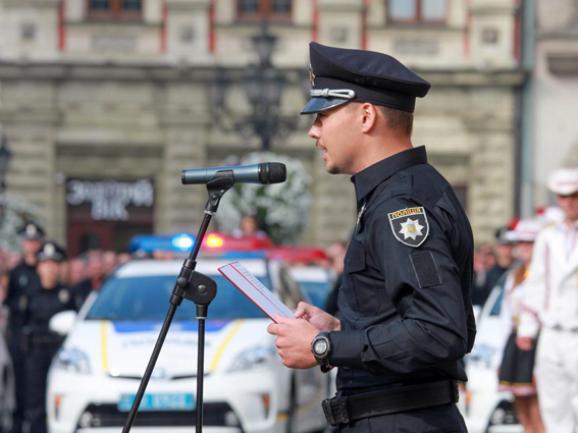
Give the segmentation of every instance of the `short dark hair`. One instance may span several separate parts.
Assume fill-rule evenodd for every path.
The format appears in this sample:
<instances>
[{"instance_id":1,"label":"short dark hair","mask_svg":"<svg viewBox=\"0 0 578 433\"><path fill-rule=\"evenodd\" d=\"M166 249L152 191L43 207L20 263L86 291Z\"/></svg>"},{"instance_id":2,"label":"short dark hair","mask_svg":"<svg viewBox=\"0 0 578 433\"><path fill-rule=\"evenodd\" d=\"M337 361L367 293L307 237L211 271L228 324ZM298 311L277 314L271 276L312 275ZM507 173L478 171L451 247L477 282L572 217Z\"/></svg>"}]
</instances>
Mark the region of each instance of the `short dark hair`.
<instances>
[{"instance_id":1,"label":"short dark hair","mask_svg":"<svg viewBox=\"0 0 578 433\"><path fill-rule=\"evenodd\" d=\"M378 106L378 107L387 119L389 127L393 130L406 135L411 136L413 128L413 113L408 112L395 109L383 106Z\"/></svg>"}]
</instances>

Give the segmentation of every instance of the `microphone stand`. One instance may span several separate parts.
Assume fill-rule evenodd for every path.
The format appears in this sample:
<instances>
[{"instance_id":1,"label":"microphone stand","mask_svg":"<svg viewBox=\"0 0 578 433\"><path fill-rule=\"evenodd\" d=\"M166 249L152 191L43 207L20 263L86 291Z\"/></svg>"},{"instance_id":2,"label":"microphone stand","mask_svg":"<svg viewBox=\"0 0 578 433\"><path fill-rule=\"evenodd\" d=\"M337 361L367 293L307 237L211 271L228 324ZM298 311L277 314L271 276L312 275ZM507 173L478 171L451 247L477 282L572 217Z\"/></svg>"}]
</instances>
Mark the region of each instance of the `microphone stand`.
<instances>
[{"instance_id":1,"label":"microphone stand","mask_svg":"<svg viewBox=\"0 0 578 433\"><path fill-rule=\"evenodd\" d=\"M233 171L218 171L213 178L207 183L207 188L209 197L205 206L203 218L194 244L188 257L184 262L179 275L176 280L170 300L170 304L165 318L155 345L126 421L121 433L128 433L131 429L155 365L177 309L184 298L195 303L198 323L197 387L196 406L196 433L202 433L203 421L203 398L204 364L205 323L209 305L216 295L217 289L216 282L209 277L195 271L197 257L205 235L211 220L217 209L222 197L234 184Z\"/></svg>"}]
</instances>

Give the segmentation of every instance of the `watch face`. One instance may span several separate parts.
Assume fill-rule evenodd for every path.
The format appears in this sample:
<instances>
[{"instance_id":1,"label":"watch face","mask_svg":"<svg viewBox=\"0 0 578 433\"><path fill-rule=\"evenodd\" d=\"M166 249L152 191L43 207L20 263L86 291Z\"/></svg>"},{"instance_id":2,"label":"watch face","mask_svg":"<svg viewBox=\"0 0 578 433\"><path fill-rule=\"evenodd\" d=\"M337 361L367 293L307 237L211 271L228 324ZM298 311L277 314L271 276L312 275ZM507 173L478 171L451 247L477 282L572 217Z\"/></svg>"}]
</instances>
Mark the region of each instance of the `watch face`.
<instances>
[{"instance_id":1,"label":"watch face","mask_svg":"<svg viewBox=\"0 0 578 433\"><path fill-rule=\"evenodd\" d=\"M314 348L314 352L318 355L322 355L326 352L328 348L328 344L326 340L324 339L317 339L319 340L315 341Z\"/></svg>"}]
</instances>

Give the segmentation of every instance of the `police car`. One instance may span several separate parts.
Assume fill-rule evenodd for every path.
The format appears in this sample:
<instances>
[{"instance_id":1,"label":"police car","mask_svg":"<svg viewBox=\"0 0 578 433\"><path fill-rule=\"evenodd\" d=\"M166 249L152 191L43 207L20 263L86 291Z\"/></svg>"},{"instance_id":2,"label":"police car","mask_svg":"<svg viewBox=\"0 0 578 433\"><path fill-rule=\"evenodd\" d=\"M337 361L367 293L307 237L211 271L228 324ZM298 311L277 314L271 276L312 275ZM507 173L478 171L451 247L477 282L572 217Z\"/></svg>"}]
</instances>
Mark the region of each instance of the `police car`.
<instances>
[{"instance_id":1,"label":"police car","mask_svg":"<svg viewBox=\"0 0 578 433\"><path fill-rule=\"evenodd\" d=\"M468 377L468 381L460 399L461 408L470 433L522 433L523 429L516 419L511 396L508 392L498 391L498 369L501 361L503 349L511 328L508 318L503 313L502 305L504 292L503 285L499 283L492 291L479 315L478 322L478 331L472 352L466 359L466 369Z\"/></svg>"},{"instance_id":2,"label":"police car","mask_svg":"<svg viewBox=\"0 0 578 433\"><path fill-rule=\"evenodd\" d=\"M317 265L294 265L289 268L290 275L299 285L307 297L310 303L320 308L325 308L327 298L332 289L335 278L327 268Z\"/></svg>"},{"instance_id":3,"label":"police car","mask_svg":"<svg viewBox=\"0 0 578 433\"><path fill-rule=\"evenodd\" d=\"M327 265L328 258L324 250L313 246L284 246L271 248L267 249L267 257L274 259L281 260L287 264L289 268L289 272L292 279L298 283L306 298L306 301L320 308L324 308L328 296L333 287L335 280L335 275Z\"/></svg>"},{"instance_id":4,"label":"police car","mask_svg":"<svg viewBox=\"0 0 578 433\"><path fill-rule=\"evenodd\" d=\"M98 296L89 299L80 312L73 328L52 365L49 375L48 396L48 414L51 433L119 432L125 421L169 305L169 298L183 260L139 260L125 264L105 283ZM284 367L275 351L274 338L266 332L269 319L218 273L217 268L234 260L218 258L201 258L196 270L213 278L218 283L218 294L209 307L206 328L204 400L204 428L209 432L297 432L319 430L326 426L319 402L327 396L326 381L319 369L291 370ZM194 304L184 301L178 309L131 431L177 432L190 430L195 424L195 400L197 369L197 325ZM285 304L293 309L303 296L281 262L262 258L236 259L278 295ZM53 318L52 328L66 329L67 316Z\"/></svg>"}]
</instances>

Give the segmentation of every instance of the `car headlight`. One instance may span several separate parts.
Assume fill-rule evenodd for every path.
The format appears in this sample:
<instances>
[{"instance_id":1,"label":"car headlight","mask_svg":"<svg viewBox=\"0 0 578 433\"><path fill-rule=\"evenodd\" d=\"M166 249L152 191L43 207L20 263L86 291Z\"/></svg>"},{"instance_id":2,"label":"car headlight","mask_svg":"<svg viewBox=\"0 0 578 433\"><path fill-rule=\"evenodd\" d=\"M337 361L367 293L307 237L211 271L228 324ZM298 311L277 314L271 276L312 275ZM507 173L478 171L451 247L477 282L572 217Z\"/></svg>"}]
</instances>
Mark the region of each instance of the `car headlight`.
<instances>
[{"instance_id":1,"label":"car headlight","mask_svg":"<svg viewBox=\"0 0 578 433\"><path fill-rule=\"evenodd\" d=\"M229 372L235 372L247 370L263 364L273 359L276 354L275 347L257 346L252 347L242 351L235 357L227 370Z\"/></svg>"},{"instance_id":2,"label":"car headlight","mask_svg":"<svg viewBox=\"0 0 578 433\"><path fill-rule=\"evenodd\" d=\"M86 353L77 348L63 348L58 353L54 360L54 368L81 374L88 374L91 372L89 359Z\"/></svg>"}]
</instances>

